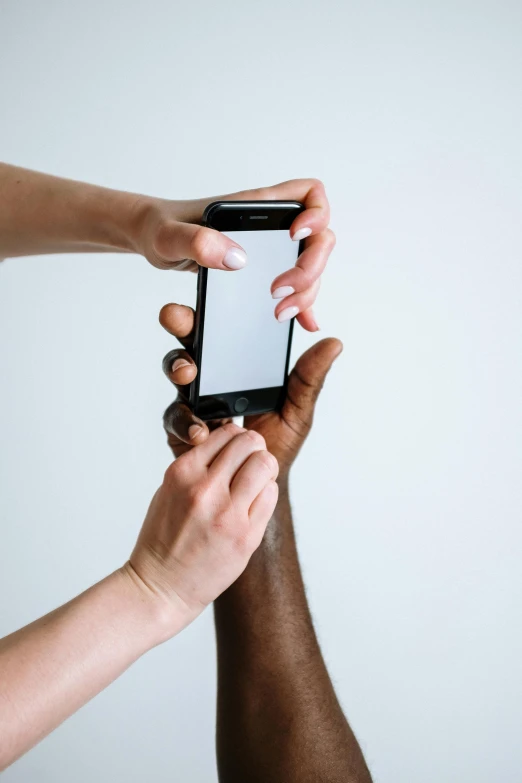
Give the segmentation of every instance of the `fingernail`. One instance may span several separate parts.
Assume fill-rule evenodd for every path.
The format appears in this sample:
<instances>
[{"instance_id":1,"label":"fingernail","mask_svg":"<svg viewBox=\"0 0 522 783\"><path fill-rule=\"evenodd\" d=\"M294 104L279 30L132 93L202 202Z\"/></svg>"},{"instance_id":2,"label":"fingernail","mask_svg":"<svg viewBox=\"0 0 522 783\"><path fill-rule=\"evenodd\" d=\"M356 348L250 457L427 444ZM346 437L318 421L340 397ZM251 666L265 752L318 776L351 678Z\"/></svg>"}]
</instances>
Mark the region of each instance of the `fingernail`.
<instances>
[{"instance_id":1,"label":"fingernail","mask_svg":"<svg viewBox=\"0 0 522 783\"><path fill-rule=\"evenodd\" d=\"M232 270L238 270L243 268L247 262L247 257L245 251L237 247L230 247L227 251L224 257L223 262L224 266Z\"/></svg>"},{"instance_id":2,"label":"fingernail","mask_svg":"<svg viewBox=\"0 0 522 783\"><path fill-rule=\"evenodd\" d=\"M291 286L283 286L276 288L272 294L272 299L281 299L286 297L294 293L295 293L295 289Z\"/></svg>"},{"instance_id":3,"label":"fingernail","mask_svg":"<svg viewBox=\"0 0 522 783\"><path fill-rule=\"evenodd\" d=\"M303 227L297 231L293 234L292 238L294 241L298 241L303 239L307 237L312 234L312 229L308 227Z\"/></svg>"},{"instance_id":4,"label":"fingernail","mask_svg":"<svg viewBox=\"0 0 522 783\"><path fill-rule=\"evenodd\" d=\"M282 310L277 317L278 322L284 322L296 316L299 312L299 308L296 306L292 306Z\"/></svg>"},{"instance_id":5,"label":"fingernail","mask_svg":"<svg viewBox=\"0 0 522 783\"><path fill-rule=\"evenodd\" d=\"M203 429L201 425L192 424L188 429L188 433L190 440L195 440Z\"/></svg>"},{"instance_id":6,"label":"fingernail","mask_svg":"<svg viewBox=\"0 0 522 783\"><path fill-rule=\"evenodd\" d=\"M174 372L185 366L190 366L190 362L184 359L180 358L178 358L172 365L171 371Z\"/></svg>"}]
</instances>

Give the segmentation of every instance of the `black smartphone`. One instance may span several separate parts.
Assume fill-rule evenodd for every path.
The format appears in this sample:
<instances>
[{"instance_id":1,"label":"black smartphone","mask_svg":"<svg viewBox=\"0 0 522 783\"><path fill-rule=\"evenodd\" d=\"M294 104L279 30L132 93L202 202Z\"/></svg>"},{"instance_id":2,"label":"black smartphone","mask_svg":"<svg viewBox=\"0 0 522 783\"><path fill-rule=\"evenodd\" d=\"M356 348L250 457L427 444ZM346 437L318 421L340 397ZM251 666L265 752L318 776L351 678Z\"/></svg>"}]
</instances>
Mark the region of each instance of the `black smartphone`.
<instances>
[{"instance_id":1,"label":"black smartphone","mask_svg":"<svg viewBox=\"0 0 522 783\"><path fill-rule=\"evenodd\" d=\"M247 254L247 265L242 269L231 272L203 268L199 269L194 345L194 357L198 367L198 374L189 389L189 403L197 415L205 420L262 413L280 408L285 397L294 319L279 324L274 315L275 302L271 297L270 286L278 275L294 266L303 244L290 239L289 229L294 219L305 207L299 202L275 201L224 201L211 203L203 215L203 224L224 233L244 248Z\"/></svg>"}]
</instances>

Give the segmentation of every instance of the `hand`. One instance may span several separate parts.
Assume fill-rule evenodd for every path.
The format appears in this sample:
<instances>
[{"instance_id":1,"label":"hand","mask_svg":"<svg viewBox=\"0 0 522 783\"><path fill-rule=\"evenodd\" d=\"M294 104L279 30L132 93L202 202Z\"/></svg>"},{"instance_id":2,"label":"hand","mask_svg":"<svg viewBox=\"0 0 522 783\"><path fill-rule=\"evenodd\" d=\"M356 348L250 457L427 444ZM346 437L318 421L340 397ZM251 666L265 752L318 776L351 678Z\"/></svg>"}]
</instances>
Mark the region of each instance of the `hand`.
<instances>
[{"instance_id":1,"label":"hand","mask_svg":"<svg viewBox=\"0 0 522 783\"><path fill-rule=\"evenodd\" d=\"M175 461L166 472L163 483L154 496L134 550L126 569L148 596L154 594L172 610L173 620L172 635L193 620L203 609L235 581L246 567L251 555L260 543L277 501L278 489L275 481L278 473L277 461L265 448L263 436L230 423L213 432L202 445L195 447Z\"/></svg>"},{"instance_id":2,"label":"hand","mask_svg":"<svg viewBox=\"0 0 522 783\"><path fill-rule=\"evenodd\" d=\"M278 276L272 283L271 292L275 299L280 299L275 309L275 316L288 307L298 307L297 321L308 331L314 331L318 328L311 309L317 294L322 273L335 243L334 233L328 228L329 216L329 205L322 182L312 179L286 181L275 186L193 201L174 201L144 198L136 208L139 217L134 249L143 255L157 268L195 271L198 265L228 271L242 268L247 261L245 252L239 245L218 231L199 225L206 205L216 200L297 200L305 204L305 210L296 217L289 232L294 240L306 239L305 248L294 267Z\"/></svg>"},{"instance_id":3,"label":"hand","mask_svg":"<svg viewBox=\"0 0 522 783\"><path fill-rule=\"evenodd\" d=\"M312 425L315 404L327 373L333 362L342 351L342 342L333 338L327 338L315 344L300 357L289 377L287 397L281 410L255 416L245 417L245 427L259 433L264 437L267 449L275 456L279 464L279 481L283 482ZM178 389L191 382L197 374L197 368L190 354L194 316L192 309L182 305L170 304L161 309L160 322L172 334L177 337L188 350L179 349L169 352L163 362L164 371ZM205 442L209 435L209 428L206 423L196 417L180 397L164 413L164 425L170 445L176 457L190 450L192 444ZM210 430L225 422L210 422Z\"/></svg>"}]
</instances>

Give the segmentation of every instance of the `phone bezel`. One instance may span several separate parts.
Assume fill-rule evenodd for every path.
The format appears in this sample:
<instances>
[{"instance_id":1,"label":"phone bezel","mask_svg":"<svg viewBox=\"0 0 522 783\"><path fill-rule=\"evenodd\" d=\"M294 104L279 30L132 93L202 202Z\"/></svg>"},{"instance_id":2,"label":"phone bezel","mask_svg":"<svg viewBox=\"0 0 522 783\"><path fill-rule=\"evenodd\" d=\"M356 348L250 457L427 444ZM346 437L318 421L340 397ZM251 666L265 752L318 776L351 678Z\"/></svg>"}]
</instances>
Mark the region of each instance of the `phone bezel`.
<instances>
[{"instance_id":1,"label":"phone bezel","mask_svg":"<svg viewBox=\"0 0 522 783\"><path fill-rule=\"evenodd\" d=\"M202 224L217 230L230 231L288 230L297 215L304 210L304 205L294 201L264 201L217 201L208 205L203 215ZM199 372L189 389L189 402L196 415L204 420L228 418L240 415L255 415L279 409L286 396L287 383L294 323L294 318L290 322L284 374L284 381L282 386L199 396ZM197 298L194 333L194 358L198 368L201 367L208 271L200 266L198 275ZM235 408L235 404L241 398L246 398L249 402L248 408L240 413ZM303 251L304 241L299 242L297 257ZM263 224L260 228L258 221L250 218L263 217Z\"/></svg>"}]
</instances>

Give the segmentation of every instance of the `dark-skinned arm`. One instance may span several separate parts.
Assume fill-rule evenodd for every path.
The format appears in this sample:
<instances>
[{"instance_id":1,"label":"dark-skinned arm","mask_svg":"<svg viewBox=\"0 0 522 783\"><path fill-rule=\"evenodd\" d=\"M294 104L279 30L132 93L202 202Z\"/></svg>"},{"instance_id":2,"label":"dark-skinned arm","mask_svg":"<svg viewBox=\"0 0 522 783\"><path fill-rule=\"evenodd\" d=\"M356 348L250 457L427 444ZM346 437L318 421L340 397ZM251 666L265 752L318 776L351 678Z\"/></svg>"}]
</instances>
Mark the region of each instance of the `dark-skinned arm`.
<instances>
[{"instance_id":1,"label":"dark-skinned arm","mask_svg":"<svg viewBox=\"0 0 522 783\"><path fill-rule=\"evenodd\" d=\"M282 411L247 418L244 425L261 433L269 450L279 461L279 501L262 543L239 578L215 603L218 667L217 756L220 783L298 783L371 783L371 778L358 743L340 706L322 656L308 607L297 553L288 488L289 470L311 426L315 403L327 372L342 348L339 340L327 339L316 344L300 358L289 379L288 397ZM162 311L161 322L171 333L179 335L187 350L169 356L165 369L170 379L180 384L195 376L196 369L190 356L191 310L171 304ZM188 430L195 421L187 407L177 402L166 411L165 422L169 443L175 452L185 450ZM187 364L172 371L176 358L182 358Z\"/></svg>"},{"instance_id":2,"label":"dark-skinned arm","mask_svg":"<svg viewBox=\"0 0 522 783\"><path fill-rule=\"evenodd\" d=\"M283 486L275 513L261 546L254 554L245 572L214 604L218 655L218 703L217 746L219 775L221 783L235 783L239 781L301 783L324 781L331 783L368 783L371 779L356 739L340 707L321 653L308 607L296 549L291 510L287 488Z\"/></svg>"}]
</instances>

